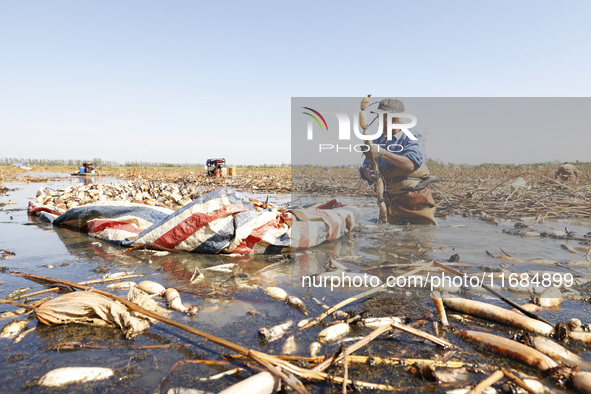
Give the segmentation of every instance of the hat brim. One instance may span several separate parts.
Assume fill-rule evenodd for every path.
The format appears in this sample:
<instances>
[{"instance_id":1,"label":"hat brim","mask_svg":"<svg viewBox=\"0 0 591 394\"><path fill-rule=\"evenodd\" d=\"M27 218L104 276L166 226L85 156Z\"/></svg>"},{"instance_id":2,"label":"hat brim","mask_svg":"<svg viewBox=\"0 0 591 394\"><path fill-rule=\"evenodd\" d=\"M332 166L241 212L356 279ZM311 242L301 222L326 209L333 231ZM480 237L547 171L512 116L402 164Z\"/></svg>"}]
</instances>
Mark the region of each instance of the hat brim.
<instances>
[{"instance_id":1,"label":"hat brim","mask_svg":"<svg viewBox=\"0 0 591 394\"><path fill-rule=\"evenodd\" d=\"M383 110L377 109L375 110L370 111L370 113L378 114L393 113L397 113L390 110Z\"/></svg>"}]
</instances>

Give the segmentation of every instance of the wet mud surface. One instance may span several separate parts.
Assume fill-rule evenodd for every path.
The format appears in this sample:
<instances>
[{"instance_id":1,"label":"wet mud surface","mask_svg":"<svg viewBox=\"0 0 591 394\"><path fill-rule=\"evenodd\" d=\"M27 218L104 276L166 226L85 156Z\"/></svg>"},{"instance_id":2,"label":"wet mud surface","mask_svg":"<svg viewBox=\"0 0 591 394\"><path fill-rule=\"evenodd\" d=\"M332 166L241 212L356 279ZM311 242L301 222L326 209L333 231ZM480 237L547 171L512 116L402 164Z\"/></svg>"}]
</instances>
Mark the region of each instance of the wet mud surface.
<instances>
[{"instance_id":1,"label":"wet mud surface","mask_svg":"<svg viewBox=\"0 0 591 394\"><path fill-rule=\"evenodd\" d=\"M331 257L353 273L375 275L383 281L406 273L431 260L456 262L455 268L477 275L488 272L491 267L504 269L509 272L548 271L573 275L578 278L576 298L564 300L559 311L542 310L539 314L552 322L565 321L575 316L588 324L591 319L587 281L591 276L586 265L568 265L572 261L585 261L585 252L573 253L561 245L585 247L584 236L589 230L586 222L525 222L539 232L560 232L566 227L577 239L564 239L548 237L526 238L502 232L514 228L514 221L502 221L497 226L477 219L454 216L439 220L439 226L406 228L374 223L378 208L368 196L352 199L363 211L359 226L344 238L309 250L295 252L290 256L228 256L179 253L160 256L141 250L121 254L122 249L72 230L55 228L27 214L26 206L39 187L61 188L74 184L78 179L63 178L42 183L8 183L0 201L13 201L17 204L0 206L0 248L15 254L0 260L0 299L19 288L31 288L28 292L42 290L44 286L11 274L16 271L79 282L102 277L105 273L130 272L147 276L131 279L137 282L148 279L179 290L185 304L199 305L200 311L194 318L175 311L170 318L249 348L276 355L282 354L285 338L266 343L258 338L258 329L317 316L324 311L314 298L330 306L370 288L336 286L302 287L302 277L325 273ZM171 368L178 362L192 360L226 360L222 357L232 352L201 338L159 322L137 337L126 339L121 331L114 328L77 325L45 326L32 319L27 326L37 328L16 345L11 339L0 338L0 392L56 392L34 385L34 379L55 368L70 366L111 367L116 375L108 380L66 386L60 392L167 392L170 388L181 387L217 392L257 372L257 365L246 360L232 362L230 366L188 362ZM354 379L397 386L403 392L443 392L477 383L490 374L489 367L502 367L539 379L552 390L558 390L542 373L479 348L460 339L453 330L471 329L506 335L514 333L515 329L476 318L467 318L462 323L450 317L451 328L437 328L440 335L458 347L454 350L443 348L407 333L395 332L381 336L355 354L373 357L396 357L463 361L470 367L455 369L437 368L448 381L431 381L432 377L400 365L381 366L371 362L349 366L348 375ZM422 330L435 335L434 323L439 319L429 296L431 288L395 287L344 307L351 315L374 316L402 316ZM308 348L320 331L333 321L329 316L321 326L294 331L296 347L293 356L309 356ZM303 300L309 315L265 295L262 288L276 286ZM322 346L320 355L329 355L370 333L371 329L354 325L346 338ZM480 289L463 289L462 296L509 308L502 301ZM306 383L307 389L313 392L341 392L341 385L324 383ZM529 293L501 290L505 295L521 305L529 301ZM566 347L591 362L587 346L570 342ZM214 380L203 379L235 367L245 368L240 373ZM201 282L189 283L197 266L206 277ZM206 269L223 264L235 264L228 273ZM286 202L289 196L270 194L270 201ZM17 309L7 304L0 304L0 313ZM27 319L23 316L0 319L2 326L15 319ZM341 366L327 370L337 376L343 376ZM125 297L128 290L114 290L114 294ZM103 177L94 182L114 182L113 178ZM548 260L542 264L533 259ZM298 365L313 366L303 361ZM509 255L514 259L497 258Z\"/></svg>"}]
</instances>

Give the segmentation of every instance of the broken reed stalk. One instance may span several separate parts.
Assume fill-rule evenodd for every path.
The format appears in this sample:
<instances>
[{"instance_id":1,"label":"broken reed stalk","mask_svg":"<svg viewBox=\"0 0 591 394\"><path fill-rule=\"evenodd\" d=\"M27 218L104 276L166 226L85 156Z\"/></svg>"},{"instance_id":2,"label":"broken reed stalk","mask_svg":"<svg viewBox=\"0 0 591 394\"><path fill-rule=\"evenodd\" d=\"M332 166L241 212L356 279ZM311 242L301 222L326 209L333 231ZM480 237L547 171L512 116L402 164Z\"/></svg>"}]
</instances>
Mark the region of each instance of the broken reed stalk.
<instances>
[{"instance_id":1,"label":"broken reed stalk","mask_svg":"<svg viewBox=\"0 0 591 394\"><path fill-rule=\"evenodd\" d=\"M282 363L279 365L285 370L290 372L312 380L325 380L336 383L342 384L344 380L342 377L334 376L328 374L324 372L305 369L294 365L277 357L274 358ZM359 387L361 387L379 390L398 391L404 389L385 384L373 383L348 379L346 384L354 384ZM264 354L256 351L251 351L251 353Z\"/></svg>"},{"instance_id":2,"label":"broken reed stalk","mask_svg":"<svg viewBox=\"0 0 591 394\"><path fill-rule=\"evenodd\" d=\"M480 286L503 301L529 317L545 323L551 326L555 326L545 319L538 315L534 313L527 310L518 304L507 298L502 295L485 284L481 282ZM456 275L462 276L466 275L460 271L445 265L436 261L432 261L434 265L444 269Z\"/></svg>"},{"instance_id":3,"label":"broken reed stalk","mask_svg":"<svg viewBox=\"0 0 591 394\"><path fill-rule=\"evenodd\" d=\"M47 297L30 304L22 304L9 299L1 300L2 303L6 303L22 308L32 310L39 306L50 298L51 297Z\"/></svg>"},{"instance_id":4,"label":"broken reed stalk","mask_svg":"<svg viewBox=\"0 0 591 394\"><path fill-rule=\"evenodd\" d=\"M251 350L247 348L229 341L204 332L155 313L147 310L123 298L107 292L76 283L64 280L17 272L12 273L32 280L39 280L54 283L60 283L78 289L96 293L112 299L121 303L131 310L153 318L157 320L206 339L214 343L232 350L240 354L247 356L260 363L268 368L272 362L275 365L283 365L284 361L277 359L273 356ZM304 386L298 381L299 384L291 385L295 390L301 393L307 392ZM293 383L293 379L286 377L287 384ZM281 373L282 378L286 375Z\"/></svg>"},{"instance_id":5,"label":"broken reed stalk","mask_svg":"<svg viewBox=\"0 0 591 394\"><path fill-rule=\"evenodd\" d=\"M478 394L482 393L485 389L489 387L501 379L505 376L503 372L504 371L498 370L492 374L482 381L471 390L470 390L469 394Z\"/></svg>"},{"instance_id":6,"label":"broken reed stalk","mask_svg":"<svg viewBox=\"0 0 591 394\"><path fill-rule=\"evenodd\" d=\"M331 314L344 306L378 292L383 291L387 291L386 285L384 284L357 295L349 298L331 307L326 310L320 315L299 329L302 330L308 328L318 323ZM425 269L431 267L435 263L434 259L432 261L404 274L400 275L400 277L404 277L412 275Z\"/></svg>"},{"instance_id":7,"label":"broken reed stalk","mask_svg":"<svg viewBox=\"0 0 591 394\"><path fill-rule=\"evenodd\" d=\"M372 289L357 295L344 300L337 304L329 308L320 315L299 329L301 330L305 329L314 325L318 323L331 314L344 306L363 298L381 291L386 291L387 289L383 284L382 286L376 287Z\"/></svg>"},{"instance_id":8,"label":"broken reed stalk","mask_svg":"<svg viewBox=\"0 0 591 394\"><path fill-rule=\"evenodd\" d=\"M104 278L86 281L80 282L78 283L82 285L101 284L119 281L133 278L147 276L147 274L131 274L113 278ZM39 295L59 290L59 287L53 287L49 288L35 292L21 295L14 298L15 299L20 299Z\"/></svg>"},{"instance_id":9,"label":"broken reed stalk","mask_svg":"<svg viewBox=\"0 0 591 394\"><path fill-rule=\"evenodd\" d=\"M427 333L406 325L402 324L394 323L389 324L394 328L404 331L434 343L445 348L458 348L456 346L446 340Z\"/></svg>"},{"instance_id":10,"label":"broken reed stalk","mask_svg":"<svg viewBox=\"0 0 591 394\"><path fill-rule=\"evenodd\" d=\"M393 329L398 329L415 335L432 342L445 348L455 348L457 347L445 340L403 324L393 323L379 327L362 339L350 346L344 351L334 357L327 358L311 370L316 371L322 371L329 367L329 366L338 362L348 355L358 350L382 334Z\"/></svg>"},{"instance_id":11,"label":"broken reed stalk","mask_svg":"<svg viewBox=\"0 0 591 394\"><path fill-rule=\"evenodd\" d=\"M504 374L505 378L512 382L529 393L532 394L538 394L538 392L529 387L525 382L516 376L504 369L500 369Z\"/></svg>"},{"instance_id":12,"label":"broken reed stalk","mask_svg":"<svg viewBox=\"0 0 591 394\"><path fill-rule=\"evenodd\" d=\"M237 367L230 370L229 370L205 377L200 377L195 379L198 381L207 381L216 380L221 378L225 376L232 375L242 371L244 371L244 369L239 367Z\"/></svg>"},{"instance_id":13,"label":"broken reed stalk","mask_svg":"<svg viewBox=\"0 0 591 394\"><path fill-rule=\"evenodd\" d=\"M180 360L175 363L169 370L165 376L161 381L159 388L158 393L164 392L164 388L168 381L171 373L175 370L183 365L191 363L208 365L219 366L223 367L231 365L231 363L227 361L219 360Z\"/></svg>"},{"instance_id":14,"label":"broken reed stalk","mask_svg":"<svg viewBox=\"0 0 591 394\"><path fill-rule=\"evenodd\" d=\"M74 350L90 349L97 350L108 350L106 351L129 349L140 350L163 349L173 349L186 347L188 345L180 344L164 344L142 345L131 345L123 347L121 346L110 346L100 345L89 343L88 344L77 342L64 342L50 347L47 349L54 351L69 350L67 351ZM203 360L190 360L193 361L205 361Z\"/></svg>"},{"instance_id":15,"label":"broken reed stalk","mask_svg":"<svg viewBox=\"0 0 591 394\"><path fill-rule=\"evenodd\" d=\"M114 253L114 255L117 255L130 252L141 248L145 246L146 245L139 245L126 249L125 250Z\"/></svg>"},{"instance_id":16,"label":"broken reed stalk","mask_svg":"<svg viewBox=\"0 0 591 394\"><path fill-rule=\"evenodd\" d=\"M347 362L350 364L369 364L369 363L377 365L402 365L425 364L440 368L462 368L466 367L471 368L475 368L476 366L480 369L491 370L496 370L498 367L478 365L457 361L437 361L429 359L402 358L396 357L390 357L386 358L382 357L377 357L354 355L347 352ZM299 356L287 356L277 355L276 357L286 361L297 361L306 362L312 364L319 364L334 356L301 357ZM238 355L230 355L226 357L237 358L244 358L244 356Z\"/></svg>"},{"instance_id":17,"label":"broken reed stalk","mask_svg":"<svg viewBox=\"0 0 591 394\"><path fill-rule=\"evenodd\" d=\"M391 330L392 330L392 326L388 325L385 325L378 328L373 331L368 335L347 348L345 353L352 353L358 350L382 334ZM326 359L311 370L316 371L322 371L329 367L330 365L334 364L343 359L344 355L342 352L335 357L331 357Z\"/></svg>"},{"instance_id":18,"label":"broken reed stalk","mask_svg":"<svg viewBox=\"0 0 591 394\"><path fill-rule=\"evenodd\" d=\"M344 361L343 366L344 370L343 375L343 394L346 394L347 387L348 373L348 363L347 358L346 347L343 348L344 357Z\"/></svg>"}]
</instances>

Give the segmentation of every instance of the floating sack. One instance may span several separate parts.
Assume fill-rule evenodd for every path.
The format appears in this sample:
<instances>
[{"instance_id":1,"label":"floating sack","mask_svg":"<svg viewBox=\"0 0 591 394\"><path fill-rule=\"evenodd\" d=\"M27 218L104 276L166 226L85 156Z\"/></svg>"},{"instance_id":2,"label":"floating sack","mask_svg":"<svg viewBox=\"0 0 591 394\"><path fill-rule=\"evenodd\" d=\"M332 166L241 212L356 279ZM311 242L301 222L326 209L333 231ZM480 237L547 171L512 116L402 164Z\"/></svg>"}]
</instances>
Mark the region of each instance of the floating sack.
<instances>
[{"instance_id":1,"label":"floating sack","mask_svg":"<svg viewBox=\"0 0 591 394\"><path fill-rule=\"evenodd\" d=\"M128 338L138 334L149 327L150 321L146 318L133 316L123 304L96 293L85 291L68 293L50 300L37 307L35 311L38 319L41 323L48 325L56 325L74 323L113 326L119 326Z\"/></svg>"}]
</instances>

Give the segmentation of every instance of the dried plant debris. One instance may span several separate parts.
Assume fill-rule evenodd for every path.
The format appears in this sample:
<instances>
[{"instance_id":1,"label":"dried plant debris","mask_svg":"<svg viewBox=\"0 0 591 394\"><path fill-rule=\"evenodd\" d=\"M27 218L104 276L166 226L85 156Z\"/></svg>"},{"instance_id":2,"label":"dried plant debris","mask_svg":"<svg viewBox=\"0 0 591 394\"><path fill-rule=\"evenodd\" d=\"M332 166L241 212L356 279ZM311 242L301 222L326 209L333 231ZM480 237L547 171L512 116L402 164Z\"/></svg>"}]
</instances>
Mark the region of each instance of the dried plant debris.
<instances>
[{"instance_id":1,"label":"dried plant debris","mask_svg":"<svg viewBox=\"0 0 591 394\"><path fill-rule=\"evenodd\" d=\"M56 325L74 323L113 326L118 326L124 333L126 337L132 337L144 331L150 326L150 322L147 318L132 315L125 306L118 302L96 293L83 291L77 291L60 296L46 302L36 308L35 312L36 316L41 323L48 325Z\"/></svg>"},{"instance_id":2,"label":"dried plant debris","mask_svg":"<svg viewBox=\"0 0 591 394\"><path fill-rule=\"evenodd\" d=\"M3 326L0 332L0 338L14 339L26 329L29 322L28 320L14 320Z\"/></svg>"},{"instance_id":3,"label":"dried plant debris","mask_svg":"<svg viewBox=\"0 0 591 394\"><path fill-rule=\"evenodd\" d=\"M441 217L456 215L479 218L494 225L503 220L566 218L591 218L591 184L584 181L591 177L591 168L580 169L580 176L573 180L554 179L557 166L548 165L540 168L533 168L528 166L513 168L501 165L491 165L486 168L470 167L436 166L431 168L432 175L438 176L439 182L428 185L438 206L436 216ZM358 168L294 167L292 171L294 181L293 192L303 194L365 196L375 198L375 190L359 177Z\"/></svg>"},{"instance_id":4,"label":"dried plant debris","mask_svg":"<svg viewBox=\"0 0 591 394\"><path fill-rule=\"evenodd\" d=\"M9 259L15 256L16 254L13 252L8 250L2 249L0 249L0 260L7 259Z\"/></svg>"}]
</instances>

